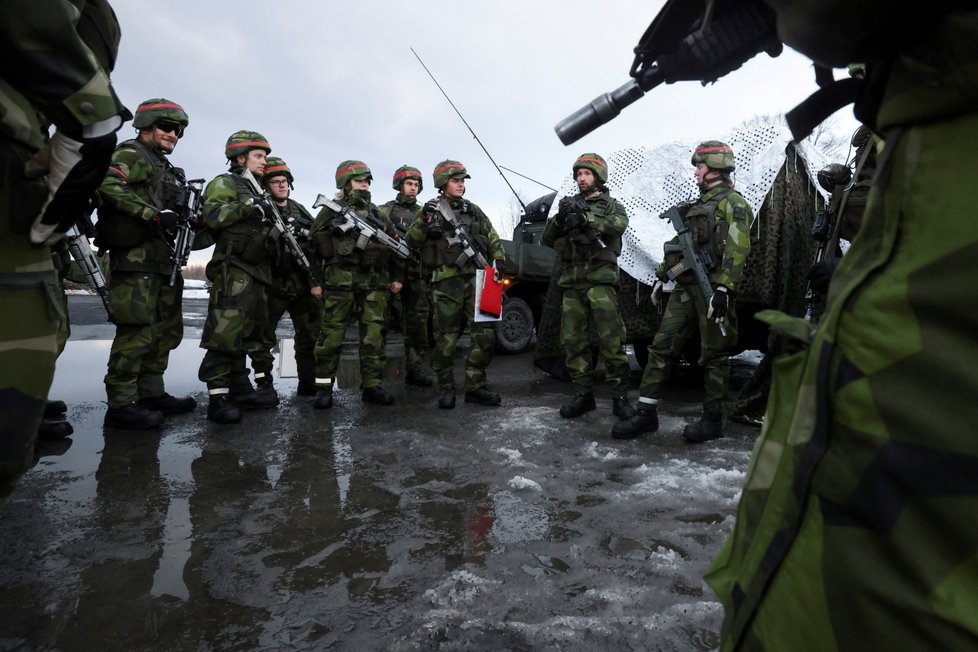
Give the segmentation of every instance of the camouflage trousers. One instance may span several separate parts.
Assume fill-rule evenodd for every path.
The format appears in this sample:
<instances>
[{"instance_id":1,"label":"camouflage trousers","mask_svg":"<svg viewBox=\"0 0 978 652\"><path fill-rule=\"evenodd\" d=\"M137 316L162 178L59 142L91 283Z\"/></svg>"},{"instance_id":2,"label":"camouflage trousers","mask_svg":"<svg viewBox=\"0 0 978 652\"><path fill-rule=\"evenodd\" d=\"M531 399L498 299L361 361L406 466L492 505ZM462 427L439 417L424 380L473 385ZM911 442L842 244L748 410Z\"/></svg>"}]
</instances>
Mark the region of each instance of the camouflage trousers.
<instances>
[{"instance_id":1,"label":"camouflage trousers","mask_svg":"<svg viewBox=\"0 0 978 652\"><path fill-rule=\"evenodd\" d=\"M37 432L53 377L59 348L59 336L67 327L67 318L63 308L64 295L53 267L49 248L30 245L27 234L30 224L47 195L46 184L23 181L23 165L29 156L25 149L15 150L5 144L0 147L0 313L5 316L0 322L0 502L9 495L20 475L32 465Z\"/></svg>"},{"instance_id":2,"label":"camouflage trousers","mask_svg":"<svg viewBox=\"0 0 978 652\"><path fill-rule=\"evenodd\" d=\"M274 356L271 350L277 345L276 328L287 310L294 327L294 348L299 382L313 384L315 379L315 360L314 351L321 321L322 302L314 297L306 288L304 293L288 294L273 288L269 291L268 302L268 325L264 332L264 338L261 349L249 353L256 380L266 375L270 378L274 363Z\"/></svg>"},{"instance_id":3,"label":"camouflage trousers","mask_svg":"<svg viewBox=\"0 0 978 652\"><path fill-rule=\"evenodd\" d=\"M236 266L226 263L219 268L217 278L213 278L207 318L203 330L200 346L207 350L201 363L198 374L199 379L206 383L211 393L233 387L237 390L245 390L250 387L246 362L247 353L261 349L266 338L268 301L267 296L267 287Z\"/></svg>"},{"instance_id":4,"label":"camouflage trousers","mask_svg":"<svg viewBox=\"0 0 978 652\"><path fill-rule=\"evenodd\" d=\"M359 360L363 389L381 385L386 358L384 327L388 289L353 290L343 289L324 289L322 320L319 337L315 347L316 373L316 385L329 387L337 373L344 336L349 324L359 319Z\"/></svg>"},{"instance_id":5,"label":"camouflage trousers","mask_svg":"<svg viewBox=\"0 0 978 652\"><path fill-rule=\"evenodd\" d=\"M440 389L454 389L453 365L459 336L465 324L469 324L471 345L466 361L464 390L468 392L486 386L486 370L492 359L495 345L494 322L473 323L475 299L475 276L457 276L432 283L433 328L435 341L431 362Z\"/></svg>"},{"instance_id":6,"label":"camouflage trousers","mask_svg":"<svg viewBox=\"0 0 978 652\"><path fill-rule=\"evenodd\" d=\"M698 330L701 338L701 352L698 364L704 369L704 412L714 416L722 415L729 378L728 356L737 341L737 327L735 299L730 296L726 323L726 336L722 335L717 323L707 320L707 307L705 299L696 286L687 287L678 285L669 298L658 330L649 349L649 359L643 374L640 389L640 399L651 399L654 403L662 396L664 385L670 376L673 364L677 360L689 338Z\"/></svg>"},{"instance_id":7,"label":"camouflage trousers","mask_svg":"<svg viewBox=\"0 0 978 652\"><path fill-rule=\"evenodd\" d=\"M561 329L561 342L565 352L566 366L577 393L591 392L593 388L594 361L591 346L591 333L596 336L599 350L605 364L606 380L613 394L617 396L627 394L629 368L627 356L624 350L625 328L618 307L617 292L614 286L606 285L597 285L587 288L564 288L562 300Z\"/></svg>"},{"instance_id":8,"label":"camouflage trousers","mask_svg":"<svg viewBox=\"0 0 978 652\"><path fill-rule=\"evenodd\" d=\"M123 407L141 398L159 396L164 393L164 373L167 367L170 352L180 344L183 334L182 300L183 280L180 276L172 288L166 276L140 272L116 271L111 277L109 285L109 300L115 315L116 333L110 352L104 383L109 407Z\"/></svg>"},{"instance_id":9,"label":"camouflage trousers","mask_svg":"<svg viewBox=\"0 0 978 652\"><path fill-rule=\"evenodd\" d=\"M420 371L425 357L430 348L431 287L426 278L407 278L400 292L392 297L392 304L399 303L400 315L392 309L392 319L396 319L401 325L404 336L405 360L406 369Z\"/></svg>"}]
</instances>

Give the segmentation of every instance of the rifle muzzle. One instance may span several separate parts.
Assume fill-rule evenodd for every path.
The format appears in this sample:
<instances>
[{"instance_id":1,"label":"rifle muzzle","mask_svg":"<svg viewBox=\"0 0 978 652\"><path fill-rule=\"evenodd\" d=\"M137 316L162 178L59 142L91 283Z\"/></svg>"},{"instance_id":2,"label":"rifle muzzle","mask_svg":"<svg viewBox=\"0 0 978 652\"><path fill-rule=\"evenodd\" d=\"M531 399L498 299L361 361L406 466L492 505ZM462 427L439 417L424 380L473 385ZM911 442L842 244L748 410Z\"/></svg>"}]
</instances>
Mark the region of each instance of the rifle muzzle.
<instances>
[{"instance_id":1,"label":"rifle muzzle","mask_svg":"<svg viewBox=\"0 0 978 652\"><path fill-rule=\"evenodd\" d=\"M637 79L632 79L609 93L604 93L557 124L554 129L558 137L564 145L570 145L589 133L618 116L623 109L644 96L645 92L658 85L663 81L663 76L657 67L653 66Z\"/></svg>"}]
</instances>

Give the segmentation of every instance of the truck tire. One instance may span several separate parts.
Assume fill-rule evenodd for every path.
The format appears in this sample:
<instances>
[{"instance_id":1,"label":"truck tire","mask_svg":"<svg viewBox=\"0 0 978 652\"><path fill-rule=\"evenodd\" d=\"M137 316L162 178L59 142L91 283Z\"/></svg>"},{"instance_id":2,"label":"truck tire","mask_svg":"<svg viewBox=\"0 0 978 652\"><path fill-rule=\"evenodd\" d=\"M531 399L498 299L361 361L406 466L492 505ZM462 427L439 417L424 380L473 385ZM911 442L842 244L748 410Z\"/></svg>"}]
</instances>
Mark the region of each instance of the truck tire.
<instances>
[{"instance_id":1,"label":"truck tire","mask_svg":"<svg viewBox=\"0 0 978 652\"><path fill-rule=\"evenodd\" d=\"M504 297L501 321L495 326L496 347L499 352L512 354L520 353L528 347L533 337L534 321L532 310L524 300L518 297Z\"/></svg>"}]
</instances>

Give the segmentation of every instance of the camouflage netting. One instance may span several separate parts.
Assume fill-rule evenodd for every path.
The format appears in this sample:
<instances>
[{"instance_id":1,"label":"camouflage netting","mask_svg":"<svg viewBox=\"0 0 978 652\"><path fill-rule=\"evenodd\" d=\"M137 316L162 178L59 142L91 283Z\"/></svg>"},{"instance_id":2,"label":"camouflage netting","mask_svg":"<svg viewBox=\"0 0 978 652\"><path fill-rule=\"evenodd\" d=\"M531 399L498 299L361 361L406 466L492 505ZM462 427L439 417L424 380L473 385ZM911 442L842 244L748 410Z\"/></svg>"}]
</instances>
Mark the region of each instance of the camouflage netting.
<instances>
[{"instance_id":1,"label":"camouflage netting","mask_svg":"<svg viewBox=\"0 0 978 652\"><path fill-rule=\"evenodd\" d=\"M750 203L757 217L752 232L752 248L738 295L740 303L753 309L774 308L796 315L804 314L805 276L814 258L815 244L810 235L810 224L825 198L814 181L816 173L829 162L829 157L807 142L792 147L790 133L783 121L757 121L718 138L732 146L736 156L735 187ZM630 225L623 238L623 250L619 263L624 273L620 297L629 340L635 342L653 336L659 317L648 300L648 291L661 258L663 244L675 235L671 224L658 216L676 203L694 200L698 195L689 158L697 142L666 144L652 149L643 147L618 151L607 157L610 169L608 184L610 194L622 202L629 214ZM547 315L560 300L552 290L537 335L536 364L560 357L559 319L547 319ZM770 348L756 332L742 326L744 348ZM575 182L568 174L551 209L553 214L560 198L577 192ZM766 395L766 387L759 390Z\"/></svg>"}]
</instances>

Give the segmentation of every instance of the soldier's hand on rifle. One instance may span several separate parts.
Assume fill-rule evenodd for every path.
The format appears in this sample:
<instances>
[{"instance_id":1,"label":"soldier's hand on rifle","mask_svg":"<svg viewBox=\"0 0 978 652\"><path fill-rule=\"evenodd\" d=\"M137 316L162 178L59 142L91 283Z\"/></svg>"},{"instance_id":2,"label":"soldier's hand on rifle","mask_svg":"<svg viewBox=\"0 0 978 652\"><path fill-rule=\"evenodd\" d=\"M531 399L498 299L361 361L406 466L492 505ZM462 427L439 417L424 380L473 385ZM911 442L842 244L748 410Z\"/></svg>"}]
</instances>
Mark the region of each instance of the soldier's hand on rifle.
<instances>
[{"instance_id":1,"label":"soldier's hand on rifle","mask_svg":"<svg viewBox=\"0 0 978 652\"><path fill-rule=\"evenodd\" d=\"M575 211L568 214L564 223L564 230L567 232L581 228L586 222L586 218L580 213Z\"/></svg>"},{"instance_id":2,"label":"soldier's hand on rifle","mask_svg":"<svg viewBox=\"0 0 978 652\"><path fill-rule=\"evenodd\" d=\"M165 233L170 234L175 233L179 218L176 212L166 209L159 212L156 217L156 222Z\"/></svg>"},{"instance_id":3,"label":"soldier's hand on rifle","mask_svg":"<svg viewBox=\"0 0 978 652\"><path fill-rule=\"evenodd\" d=\"M432 199L424 204L421 218L423 222L428 223L440 213L439 208L439 199Z\"/></svg>"},{"instance_id":4,"label":"soldier's hand on rifle","mask_svg":"<svg viewBox=\"0 0 978 652\"><path fill-rule=\"evenodd\" d=\"M727 314L728 310L728 304L729 300L727 288L723 286L717 286L710 303L707 315L708 319L713 319L719 324Z\"/></svg>"},{"instance_id":5,"label":"soldier's hand on rifle","mask_svg":"<svg viewBox=\"0 0 978 652\"><path fill-rule=\"evenodd\" d=\"M252 198L248 200L248 205L254 209L254 215L264 220L272 220L274 215L271 206L264 200L260 198Z\"/></svg>"},{"instance_id":6,"label":"soldier's hand on rifle","mask_svg":"<svg viewBox=\"0 0 978 652\"><path fill-rule=\"evenodd\" d=\"M335 217L329 222L331 234L335 237L341 237L345 235L348 230L346 221L341 217Z\"/></svg>"},{"instance_id":7,"label":"soldier's hand on rifle","mask_svg":"<svg viewBox=\"0 0 978 652\"><path fill-rule=\"evenodd\" d=\"M322 300L323 294L321 286L315 286L310 289L310 294L314 296L317 300Z\"/></svg>"},{"instance_id":8,"label":"soldier's hand on rifle","mask_svg":"<svg viewBox=\"0 0 978 652\"><path fill-rule=\"evenodd\" d=\"M809 271L807 275L813 291L820 294L824 294L827 292L835 267L832 263L822 260L814 264Z\"/></svg>"},{"instance_id":9,"label":"soldier's hand on rifle","mask_svg":"<svg viewBox=\"0 0 978 652\"><path fill-rule=\"evenodd\" d=\"M653 282L651 290L651 301L653 306L659 310L662 299L662 292L664 284L660 279L656 278Z\"/></svg>"}]
</instances>

